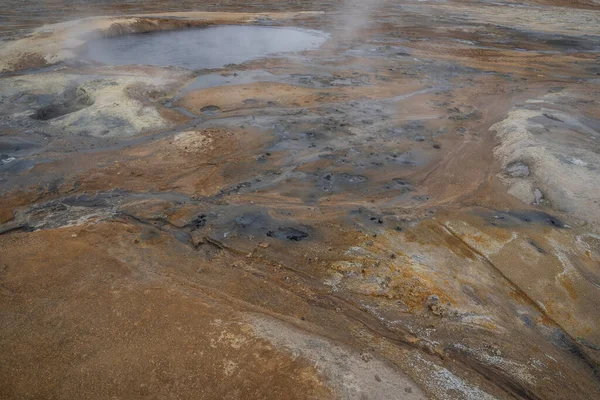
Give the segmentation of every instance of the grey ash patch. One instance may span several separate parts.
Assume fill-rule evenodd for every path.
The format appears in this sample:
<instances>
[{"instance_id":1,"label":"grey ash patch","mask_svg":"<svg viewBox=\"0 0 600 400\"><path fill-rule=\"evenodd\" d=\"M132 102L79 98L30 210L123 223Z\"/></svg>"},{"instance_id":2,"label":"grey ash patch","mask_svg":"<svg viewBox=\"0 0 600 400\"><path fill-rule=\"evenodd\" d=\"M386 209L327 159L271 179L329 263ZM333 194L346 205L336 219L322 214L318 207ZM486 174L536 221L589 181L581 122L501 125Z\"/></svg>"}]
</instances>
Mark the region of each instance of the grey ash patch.
<instances>
[{"instance_id":1,"label":"grey ash patch","mask_svg":"<svg viewBox=\"0 0 600 400\"><path fill-rule=\"evenodd\" d=\"M530 175L530 170L529 166L525 163L521 161L519 161L508 164L506 168L506 172L510 177L517 178L521 178L526 177Z\"/></svg>"},{"instance_id":2,"label":"grey ash patch","mask_svg":"<svg viewBox=\"0 0 600 400\"><path fill-rule=\"evenodd\" d=\"M400 178L393 178L390 184L385 185L383 189L390 190L399 190L402 194L410 192L414 189L411 183L404 179Z\"/></svg>"},{"instance_id":3,"label":"grey ash patch","mask_svg":"<svg viewBox=\"0 0 600 400\"><path fill-rule=\"evenodd\" d=\"M327 192L348 189L356 186L367 181L367 179L365 176L346 173L332 173L328 172L320 176L319 180L317 185L319 189Z\"/></svg>"},{"instance_id":4,"label":"grey ash patch","mask_svg":"<svg viewBox=\"0 0 600 400\"><path fill-rule=\"evenodd\" d=\"M248 189L252 186L251 182L245 181L247 182L241 182L225 188L221 190L220 191L215 197L220 198L239 193L244 189Z\"/></svg>"},{"instance_id":5,"label":"grey ash patch","mask_svg":"<svg viewBox=\"0 0 600 400\"><path fill-rule=\"evenodd\" d=\"M451 110L453 114L449 116L448 119L456 121L475 120L479 120L482 118L482 114L479 110L475 110L468 112L461 112L460 110L456 109L455 110Z\"/></svg>"}]
</instances>

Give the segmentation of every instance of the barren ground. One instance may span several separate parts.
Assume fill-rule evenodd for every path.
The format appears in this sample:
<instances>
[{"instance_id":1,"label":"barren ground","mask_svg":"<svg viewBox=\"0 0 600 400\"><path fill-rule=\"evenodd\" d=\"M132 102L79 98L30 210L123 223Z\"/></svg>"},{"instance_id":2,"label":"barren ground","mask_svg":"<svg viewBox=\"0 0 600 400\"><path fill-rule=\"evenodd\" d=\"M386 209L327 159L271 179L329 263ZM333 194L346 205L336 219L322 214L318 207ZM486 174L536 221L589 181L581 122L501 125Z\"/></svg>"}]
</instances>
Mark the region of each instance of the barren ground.
<instances>
[{"instance_id":1,"label":"barren ground","mask_svg":"<svg viewBox=\"0 0 600 400\"><path fill-rule=\"evenodd\" d=\"M600 6L597 1L470 2L466 1L224 2L193 12L188 2L131 1L119 6L96 2L93 17L58 0L35 6L4 0L0 8L0 163L0 399L149 399L600 399ZM314 29L329 35L320 49L266 57L207 71L145 65L107 66L84 58L87 42L101 38L231 24Z\"/></svg>"}]
</instances>

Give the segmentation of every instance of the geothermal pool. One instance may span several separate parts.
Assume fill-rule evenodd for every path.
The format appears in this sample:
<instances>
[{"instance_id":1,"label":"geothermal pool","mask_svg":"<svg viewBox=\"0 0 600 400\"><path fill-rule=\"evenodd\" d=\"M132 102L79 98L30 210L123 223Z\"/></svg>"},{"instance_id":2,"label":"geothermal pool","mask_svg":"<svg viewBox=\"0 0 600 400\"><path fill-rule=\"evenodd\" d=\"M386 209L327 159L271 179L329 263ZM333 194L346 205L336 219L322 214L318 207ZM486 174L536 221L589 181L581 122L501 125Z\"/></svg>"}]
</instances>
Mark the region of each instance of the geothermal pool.
<instances>
[{"instance_id":1,"label":"geothermal pool","mask_svg":"<svg viewBox=\"0 0 600 400\"><path fill-rule=\"evenodd\" d=\"M327 34L319 31L296 28L253 26L220 26L201 29L189 29L176 31L144 34L135 34L114 38L104 38L90 42L87 51L87 59L109 65L126 65L139 64L161 66L176 66L191 69L218 68L228 64L240 63L274 54L299 52L318 48L329 38Z\"/></svg>"}]
</instances>

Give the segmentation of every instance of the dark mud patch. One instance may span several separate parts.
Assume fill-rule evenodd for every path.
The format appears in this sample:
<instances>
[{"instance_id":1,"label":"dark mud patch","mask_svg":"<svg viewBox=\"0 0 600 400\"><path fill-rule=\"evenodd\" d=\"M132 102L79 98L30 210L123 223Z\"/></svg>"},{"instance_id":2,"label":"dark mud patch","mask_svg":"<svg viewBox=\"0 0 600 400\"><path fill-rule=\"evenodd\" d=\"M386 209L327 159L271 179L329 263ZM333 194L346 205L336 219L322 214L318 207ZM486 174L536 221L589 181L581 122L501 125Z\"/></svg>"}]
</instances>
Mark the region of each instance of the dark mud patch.
<instances>
[{"instance_id":1,"label":"dark mud patch","mask_svg":"<svg viewBox=\"0 0 600 400\"><path fill-rule=\"evenodd\" d=\"M318 181L317 185L319 189L326 192L346 190L348 189L361 187L367 180L365 176L346 173L326 173L321 175Z\"/></svg>"},{"instance_id":2,"label":"dark mud patch","mask_svg":"<svg viewBox=\"0 0 600 400\"><path fill-rule=\"evenodd\" d=\"M214 197L219 198L220 198L228 196L233 194L237 194L247 189L251 188L252 184L252 183L247 181L245 182L241 182L225 188L220 190L218 194Z\"/></svg>"},{"instance_id":3,"label":"dark mud patch","mask_svg":"<svg viewBox=\"0 0 600 400\"><path fill-rule=\"evenodd\" d=\"M592 38L556 35L556 36L546 40L543 42L545 43L553 48L557 49L561 51L572 52L579 52L598 51L600 48L597 41Z\"/></svg>"},{"instance_id":4,"label":"dark mud patch","mask_svg":"<svg viewBox=\"0 0 600 400\"><path fill-rule=\"evenodd\" d=\"M531 224L548 226L553 228L564 229L568 227L563 221L556 217L543 211L529 210L519 210L515 211L503 212L481 211L477 211L474 213L482 217L489 223L494 226L503 227L510 227L523 226Z\"/></svg>"},{"instance_id":5,"label":"dark mud patch","mask_svg":"<svg viewBox=\"0 0 600 400\"><path fill-rule=\"evenodd\" d=\"M10 154L32 149L38 148L41 144L37 141L32 140L28 138L24 138L15 136L2 136L0 139L0 153L6 153Z\"/></svg>"},{"instance_id":6,"label":"dark mud patch","mask_svg":"<svg viewBox=\"0 0 600 400\"><path fill-rule=\"evenodd\" d=\"M385 186L385 189L392 190L398 190L402 193L407 193L413 190L413 185L412 187L411 183L406 180L399 178L393 178L391 184Z\"/></svg>"},{"instance_id":7,"label":"dark mud patch","mask_svg":"<svg viewBox=\"0 0 600 400\"><path fill-rule=\"evenodd\" d=\"M37 161L26 159L17 160L12 157L2 157L0 160L0 172L9 172L13 174L16 174L32 169L37 163L45 161L43 160L37 160Z\"/></svg>"},{"instance_id":8,"label":"dark mud patch","mask_svg":"<svg viewBox=\"0 0 600 400\"><path fill-rule=\"evenodd\" d=\"M45 121L54 119L86 108L92 105L94 101L90 94L83 88L80 87L67 90L58 98L56 102L41 108L35 111L31 118L37 120Z\"/></svg>"},{"instance_id":9,"label":"dark mud patch","mask_svg":"<svg viewBox=\"0 0 600 400\"><path fill-rule=\"evenodd\" d=\"M554 121L563 123L564 121L553 115L546 113L544 113L543 116Z\"/></svg>"},{"instance_id":10,"label":"dark mud patch","mask_svg":"<svg viewBox=\"0 0 600 400\"><path fill-rule=\"evenodd\" d=\"M210 236L221 241L241 237L245 238L250 237L263 238L268 237L276 239L297 242L312 238L311 228L292 221L282 220L276 219L272 217L264 210L236 210L236 208L227 209L221 214L219 220L215 223Z\"/></svg>"},{"instance_id":11,"label":"dark mud patch","mask_svg":"<svg viewBox=\"0 0 600 400\"><path fill-rule=\"evenodd\" d=\"M266 236L273 237L279 239L284 239L292 241L300 241L309 237L308 233L296 228L290 227L281 227L276 230L267 232Z\"/></svg>"},{"instance_id":12,"label":"dark mud patch","mask_svg":"<svg viewBox=\"0 0 600 400\"><path fill-rule=\"evenodd\" d=\"M221 111L220 107L214 105L210 105L205 107L204 107L200 110L202 114L209 115L213 115L213 116L217 114Z\"/></svg>"},{"instance_id":13,"label":"dark mud patch","mask_svg":"<svg viewBox=\"0 0 600 400\"><path fill-rule=\"evenodd\" d=\"M529 243L537 252L541 254L545 254L547 253L546 250L534 241L532 240L530 240Z\"/></svg>"},{"instance_id":14,"label":"dark mud patch","mask_svg":"<svg viewBox=\"0 0 600 400\"><path fill-rule=\"evenodd\" d=\"M375 210L371 210L365 207L361 207L357 209L350 210L348 214L353 225L357 226L364 230L368 230L371 228L386 227L394 230L399 224L393 218L389 218L386 216Z\"/></svg>"}]
</instances>

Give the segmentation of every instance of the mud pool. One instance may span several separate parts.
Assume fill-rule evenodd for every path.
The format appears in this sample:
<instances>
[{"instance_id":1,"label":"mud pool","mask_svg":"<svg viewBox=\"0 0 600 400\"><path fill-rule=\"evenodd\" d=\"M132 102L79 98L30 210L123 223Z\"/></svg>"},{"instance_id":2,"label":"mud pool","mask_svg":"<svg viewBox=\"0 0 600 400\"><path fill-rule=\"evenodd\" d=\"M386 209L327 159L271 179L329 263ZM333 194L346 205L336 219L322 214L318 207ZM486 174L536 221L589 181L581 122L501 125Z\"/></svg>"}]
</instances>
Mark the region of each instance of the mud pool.
<instances>
[{"instance_id":1,"label":"mud pool","mask_svg":"<svg viewBox=\"0 0 600 400\"><path fill-rule=\"evenodd\" d=\"M268 56L274 56L284 53L294 53L318 48L328 39L328 35L319 31L295 28L256 26L220 26L200 29L187 29L178 31L130 35L96 40L88 43L86 59L109 65L138 65L172 66L193 69L210 69L222 67L228 64L237 64Z\"/></svg>"}]
</instances>

